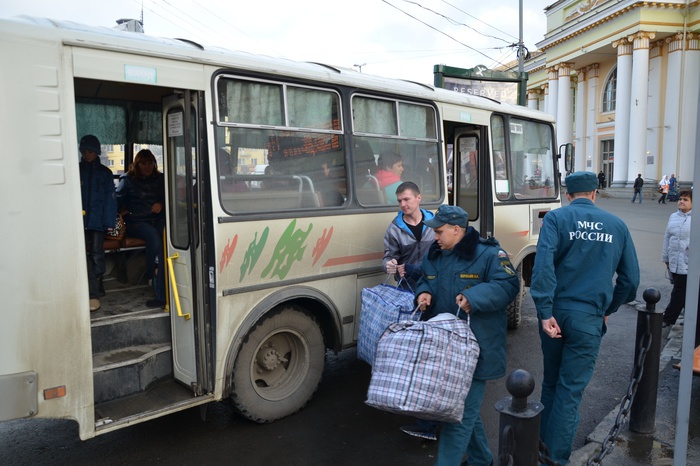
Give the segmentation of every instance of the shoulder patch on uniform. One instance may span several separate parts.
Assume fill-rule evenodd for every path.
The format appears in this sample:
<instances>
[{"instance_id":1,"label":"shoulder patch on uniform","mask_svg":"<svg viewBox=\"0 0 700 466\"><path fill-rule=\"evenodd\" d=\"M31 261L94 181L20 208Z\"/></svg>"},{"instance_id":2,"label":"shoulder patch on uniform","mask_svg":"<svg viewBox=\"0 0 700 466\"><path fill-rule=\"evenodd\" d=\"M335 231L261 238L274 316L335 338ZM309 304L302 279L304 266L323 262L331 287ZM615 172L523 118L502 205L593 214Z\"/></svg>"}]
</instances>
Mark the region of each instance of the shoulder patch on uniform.
<instances>
[{"instance_id":1,"label":"shoulder patch on uniform","mask_svg":"<svg viewBox=\"0 0 700 466\"><path fill-rule=\"evenodd\" d=\"M511 263L509 260L505 260L500 262L501 267L509 274L511 275L515 275L515 271L514 271Z\"/></svg>"},{"instance_id":2,"label":"shoulder patch on uniform","mask_svg":"<svg viewBox=\"0 0 700 466\"><path fill-rule=\"evenodd\" d=\"M498 255L499 258L503 258L508 257L507 253L503 250L499 250Z\"/></svg>"}]
</instances>

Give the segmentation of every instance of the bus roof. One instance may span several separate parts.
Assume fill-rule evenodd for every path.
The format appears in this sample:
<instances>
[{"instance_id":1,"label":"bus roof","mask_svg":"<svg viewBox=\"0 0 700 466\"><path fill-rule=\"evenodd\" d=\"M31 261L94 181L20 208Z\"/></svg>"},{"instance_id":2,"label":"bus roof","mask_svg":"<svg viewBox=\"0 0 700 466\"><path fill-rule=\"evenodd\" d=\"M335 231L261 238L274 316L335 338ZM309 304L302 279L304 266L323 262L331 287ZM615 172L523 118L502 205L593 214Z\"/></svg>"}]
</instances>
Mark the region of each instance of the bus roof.
<instances>
[{"instance_id":1,"label":"bus roof","mask_svg":"<svg viewBox=\"0 0 700 466\"><path fill-rule=\"evenodd\" d=\"M483 97L464 94L417 82L371 75L349 68L320 63L294 61L289 59L229 50L218 47L203 46L187 39L165 38L100 26L84 25L76 22L26 16L0 19L0 36L26 36L36 40L53 40L66 45L107 50L124 53L183 60L214 66L275 74L279 73L289 76L351 86L383 92L408 95L418 98L459 105L466 105L492 111L497 111L554 122L554 118L549 114L517 105L502 103Z\"/></svg>"}]
</instances>

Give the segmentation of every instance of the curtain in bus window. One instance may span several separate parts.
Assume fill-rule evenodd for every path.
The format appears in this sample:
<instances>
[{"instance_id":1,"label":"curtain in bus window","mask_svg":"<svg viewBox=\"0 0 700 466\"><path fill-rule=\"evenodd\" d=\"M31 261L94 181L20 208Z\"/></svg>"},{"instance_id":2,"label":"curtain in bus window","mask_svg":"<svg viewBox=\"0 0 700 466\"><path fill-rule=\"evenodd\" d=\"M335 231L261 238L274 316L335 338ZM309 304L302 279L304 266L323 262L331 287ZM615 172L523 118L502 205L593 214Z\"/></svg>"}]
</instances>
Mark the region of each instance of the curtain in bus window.
<instances>
[{"instance_id":1,"label":"curtain in bus window","mask_svg":"<svg viewBox=\"0 0 700 466\"><path fill-rule=\"evenodd\" d=\"M302 128L327 129L340 130L340 123L338 117L338 96L333 93L320 91L311 89L299 88L291 86L287 88L288 126Z\"/></svg>"},{"instance_id":2,"label":"curtain in bus window","mask_svg":"<svg viewBox=\"0 0 700 466\"><path fill-rule=\"evenodd\" d=\"M361 97L354 97L353 103L354 132L393 135L398 135L395 111L395 103L391 101L372 99Z\"/></svg>"},{"instance_id":3,"label":"curtain in bus window","mask_svg":"<svg viewBox=\"0 0 700 466\"><path fill-rule=\"evenodd\" d=\"M220 79L219 84L219 120L238 123L284 126L284 118L282 94L281 86L272 84L226 79Z\"/></svg>"},{"instance_id":4,"label":"curtain in bus window","mask_svg":"<svg viewBox=\"0 0 700 466\"><path fill-rule=\"evenodd\" d=\"M78 136L79 138L85 135L90 134L94 135L100 140L101 144L125 144L127 137L127 111L125 106L121 104L102 103L85 99L80 99L76 104L76 121Z\"/></svg>"},{"instance_id":5,"label":"curtain in bus window","mask_svg":"<svg viewBox=\"0 0 700 466\"><path fill-rule=\"evenodd\" d=\"M403 103L399 103L400 136L419 138L427 138L436 139L436 134L435 117L434 110L430 107L409 104Z\"/></svg>"},{"instance_id":6,"label":"curtain in bus window","mask_svg":"<svg viewBox=\"0 0 700 466\"><path fill-rule=\"evenodd\" d=\"M132 118L132 126L134 129L135 141L141 144L161 145L163 140L163 132L162 113L160 105L152 106L147 106L139 105L133 107Z\"/></svg>"},{"instance_id":7,"label":"curtain in bus window","mask_svg":"<svg viewBox=\"0 0 700 466\"><path fill-rule=\"evenodd\" d=\"M552 198L556 196L555 169L552 151L552 131L549 125L537 122L511 118L509 123L510 145L511 153L510 165L513 173L512 178L514 186L513 190L516 198Z\"/></svg>"},{"instance_id":8,"label":"curtain in bus window","mask_svg":"<svg viewBox=\"0 0 700 466\"><path fill-rule=\"evenodd\" d=\"M493 174L494 185L498 200L504 200L509 198L511 189L508 177L508 170L506 152L506 146L504 126L504 122L503 117L496 115L491 116L492 134Z\"/></svg>"}]
</instances>

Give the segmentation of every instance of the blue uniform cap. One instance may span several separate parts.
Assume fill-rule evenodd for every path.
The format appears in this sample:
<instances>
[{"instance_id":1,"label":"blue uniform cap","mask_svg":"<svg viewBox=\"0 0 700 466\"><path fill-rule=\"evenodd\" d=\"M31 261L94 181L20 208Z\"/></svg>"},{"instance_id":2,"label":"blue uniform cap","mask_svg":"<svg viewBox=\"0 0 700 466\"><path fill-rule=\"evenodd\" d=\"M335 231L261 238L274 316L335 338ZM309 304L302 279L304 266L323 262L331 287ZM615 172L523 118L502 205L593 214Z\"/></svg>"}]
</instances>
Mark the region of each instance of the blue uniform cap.
<instances>
[{"instance_id":1,"label":"blue uniform cap","mask_svg":"<svg viewBox=\"0 0 700 466\"><path fill-rule=\"evenodd\" d=\"M565 180L567 192L570 194L581 192L591 192L596 190L598 186L598 180L596 175L592 172L578 171L567 176Z\"/></svg>"},{"instance_id":2,"label":"blue uniform cap","mask_svg":"<svg viewBox=\"0 0 700 466\"><path fill-rule=\"evenodd\" d=\"M461 207L448 205L441 205L432 219L423 221L425 225L431 228L436 228L446 224L456 225L466 229L468 222L468 214Z\"/></svg>"}]
</instances>

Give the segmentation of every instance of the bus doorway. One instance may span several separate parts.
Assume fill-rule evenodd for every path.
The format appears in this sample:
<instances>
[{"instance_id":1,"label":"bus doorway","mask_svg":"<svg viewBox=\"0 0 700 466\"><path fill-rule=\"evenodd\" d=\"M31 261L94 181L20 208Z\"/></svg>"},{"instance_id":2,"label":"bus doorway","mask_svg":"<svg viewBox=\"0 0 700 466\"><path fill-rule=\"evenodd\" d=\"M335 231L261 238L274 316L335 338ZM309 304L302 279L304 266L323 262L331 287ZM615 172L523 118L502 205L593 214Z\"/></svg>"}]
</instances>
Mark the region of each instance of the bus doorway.
<instances>
[{"instance_id":1,"label":"bus doorway","mask_svg":"<svg viewBox=\"0 0 700 466\"><path fill-rule=\"evenodd\" d=\"M493 215L489 208L492 204L489 172L487 136L487 132L485 127L470 126L454 128L453 161L453 176L454 204L463 208L469 215L469 225L473 227L485 238L493 235Z\"/></svg>"}]
</instances>

